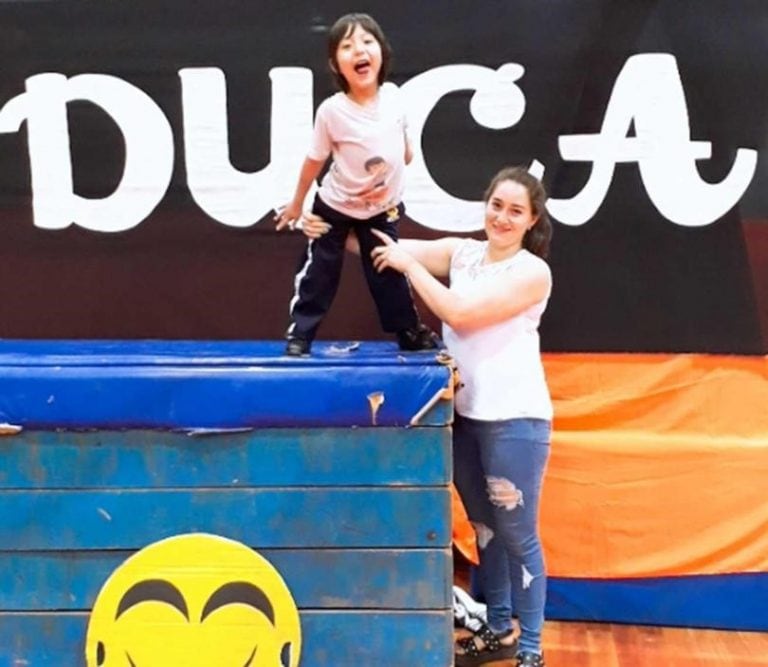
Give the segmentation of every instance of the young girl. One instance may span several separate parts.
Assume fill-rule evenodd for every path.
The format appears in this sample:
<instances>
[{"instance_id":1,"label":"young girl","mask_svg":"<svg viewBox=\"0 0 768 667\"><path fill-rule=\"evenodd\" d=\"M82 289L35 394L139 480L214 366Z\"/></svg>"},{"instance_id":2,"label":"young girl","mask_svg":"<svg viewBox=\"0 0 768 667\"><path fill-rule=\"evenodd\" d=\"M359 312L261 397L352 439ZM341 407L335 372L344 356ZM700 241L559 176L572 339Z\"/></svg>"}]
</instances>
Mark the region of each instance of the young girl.
<instances>
[{"instance_id":1,"label":"young girl","mask_svg":"<svg viewBox=\"0 0 768 667\"><path fill-rule=\"evenodd\" d=\"M379 25L367 14L348 14L339 19L331 28L329 36L329 64L341 91L323 101L316 114L312 144L303 165L293 199L275 217L278 230L293 225L300 217L305 196L330 155L333 161L320 186L312 210L331 224L331 230L321 238L309 241L295 279L295 292L290 304L290 322L287 332L286 354L293 356L308 354L317 330L337 291L341 273L346 239L350 230L354 230L360 245L364 273L384 331L396 333L400 349L423 350L437 348L436 336L419 321L406 277L395 271L375 272L369 254L379 241L370 231L375 228L396 241L398 221L405 211L402 202L405 165L411 160L411 148L407 137L405 116L399 105L397 86L385 82L391 57L391 49Z\"/></svg>"}]
</instances>

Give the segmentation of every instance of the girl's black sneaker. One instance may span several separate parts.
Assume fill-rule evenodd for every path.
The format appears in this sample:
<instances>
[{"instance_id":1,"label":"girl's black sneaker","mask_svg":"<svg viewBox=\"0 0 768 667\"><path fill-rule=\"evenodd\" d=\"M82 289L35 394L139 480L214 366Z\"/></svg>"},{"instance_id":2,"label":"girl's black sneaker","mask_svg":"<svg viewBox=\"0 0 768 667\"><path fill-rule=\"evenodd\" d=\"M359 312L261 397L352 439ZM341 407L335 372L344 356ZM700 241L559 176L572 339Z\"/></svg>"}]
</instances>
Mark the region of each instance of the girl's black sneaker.
<instances>
[{"instance_id":1,"label":"girl's black sneaker","mask_svg":"<svg viewBox=\"0 0 768 667\"><path fill-rule=\"evenodd\" d=\"M415 327L401 330L397 332L397 340L400 349L406 351L418 351L438 349L441 345L438 336L424 324L420 324Z\"/></svg>"},{"instance_id":2,"label":"girl's black sneaker","mask_svg":"<svg viewBox=\"0 0 768 667\"><path fill-rule=\"evenodd\" d=\"M290 337L287 341L285 351L285 355L296 357L309 355L311 347L311 343L306 339L298 337Z\"/></svg>"}]
</instances>

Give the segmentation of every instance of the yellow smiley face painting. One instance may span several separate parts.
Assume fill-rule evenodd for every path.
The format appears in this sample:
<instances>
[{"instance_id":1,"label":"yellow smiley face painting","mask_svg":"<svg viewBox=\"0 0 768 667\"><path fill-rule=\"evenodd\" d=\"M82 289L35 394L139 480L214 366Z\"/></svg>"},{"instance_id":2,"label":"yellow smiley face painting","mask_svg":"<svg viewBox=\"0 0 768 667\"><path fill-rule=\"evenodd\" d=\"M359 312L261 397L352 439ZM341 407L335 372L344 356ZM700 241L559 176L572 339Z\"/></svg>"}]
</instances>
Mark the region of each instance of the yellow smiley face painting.
<instances>
[{"instance_id":1,"label":"yellow smiley face painting","mask_svg":"<svg viewBox=\"0 0 768 667\"><path fill-rule=\"evenodd\" d=\"M129 558L113 572L98 594L90 616L86 639L86 667L212 667L298 667L301 648L301 631L299 614L291 593L279 573L267 560L245 545L219 536L197 533L171 537L147 546Z\"/></svg>"}]
</instances>

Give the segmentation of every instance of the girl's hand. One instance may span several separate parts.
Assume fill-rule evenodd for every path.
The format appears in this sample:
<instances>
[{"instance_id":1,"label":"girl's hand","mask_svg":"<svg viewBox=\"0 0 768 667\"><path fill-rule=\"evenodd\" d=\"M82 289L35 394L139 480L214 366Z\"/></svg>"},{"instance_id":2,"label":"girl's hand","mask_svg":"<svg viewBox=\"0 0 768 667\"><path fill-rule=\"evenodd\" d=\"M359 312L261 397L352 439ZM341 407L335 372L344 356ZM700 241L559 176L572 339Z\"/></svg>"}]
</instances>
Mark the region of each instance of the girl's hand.
<instances>
[{"instance_id":1,"label":"girl's hand","mask_svg":"<svg viewBox=\"0 0 768 667\"><path fill-rule=\"evenodd\" d=\"M371 232L375 235L382 241L383 245L376 246L371 252L374 268L380 273L388 267L403 274L407 273L416 261L413 257L401 248L392 238L380 231L372 228Z\"/></svg>"},{"instance_id":2,"label":"girl's hand","mask_svg":"<svg viewBox=\"0 0 768 667\"><path fill-rule=\"evenodd\" d=\"M301 210L293 201L276 209L276 214L273 219L276 224L276 230L279 231L283 229L287 226L290 230L294 229L299 221Z\"/></svg>"}]
</instances>

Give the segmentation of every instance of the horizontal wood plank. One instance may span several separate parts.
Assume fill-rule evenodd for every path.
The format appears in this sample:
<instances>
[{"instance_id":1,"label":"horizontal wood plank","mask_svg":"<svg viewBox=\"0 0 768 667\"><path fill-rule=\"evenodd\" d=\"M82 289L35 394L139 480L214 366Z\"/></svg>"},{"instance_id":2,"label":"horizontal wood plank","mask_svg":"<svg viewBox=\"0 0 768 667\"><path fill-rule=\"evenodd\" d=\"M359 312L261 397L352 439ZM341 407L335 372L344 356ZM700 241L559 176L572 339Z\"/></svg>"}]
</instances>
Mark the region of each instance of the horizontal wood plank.
<instances>
[{"instance_id":1,"label":"horizontal wood plank","mask_svg":"<svg viewBox=\"0 0 768 667\"><path fill-rule=\"evenodd\" d=\"M24 431L17 435L0 438L0 454L3 464L0 474L0 488L120 488L289 486L446 485L451 477L450 428L368 428L350 429L328 428L324 429L261 429L237 433L208 433L193 437L187 434L157 431L54 432L46 431Z\"/></svg>"},{"instance_id":2,"label":"horizontal wood plank","mask_svg":"<svg viewBox=\"0 0 768 667\"><path fill-rule=\"evenodd\" d=\"M336 489L319 488L77 491L0 491L0 544L7 550L38 550L137 549L165 537L190 532L204 532L224 536L248 544L258 544L261 548L354 547L448 547L451 541L450 493L447 487L363 488Z\"/></svg>"},{"instance_id":3,"label":"horizontal wood plank","mask_svg":"<svg viewBox=\"0 0 768 667\"><path fill-rule=\"evenodd\" d=\"M429 609L448 608L451 604L452 555L450 549L380 550L342 550L336 549L274 550L253 548L272 563L284 579L298 607L302 608L353 609ZM135 552L127 551L55 552L0 552L0 572L5 573L0 579L0 609L18 611L41 611L52 610L75 611L90 610L99 591L112 572Z\"/></svg>"},{"instance_id":4,"label":"horizontal wood plank","mask_svg":"<svg viewBox=\"0 0 768 667\"><path fill-rule=\"evenodd\" d=\"M302 639L301 667L384 667L444 667L452 662L453 619L451 610L430 612L377 612L301 611ZM0 613L0 665L27 665L37 667L85 667L84 648L88 615L83 613Z\"/></svg>"}]
</instances>

